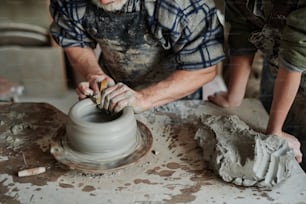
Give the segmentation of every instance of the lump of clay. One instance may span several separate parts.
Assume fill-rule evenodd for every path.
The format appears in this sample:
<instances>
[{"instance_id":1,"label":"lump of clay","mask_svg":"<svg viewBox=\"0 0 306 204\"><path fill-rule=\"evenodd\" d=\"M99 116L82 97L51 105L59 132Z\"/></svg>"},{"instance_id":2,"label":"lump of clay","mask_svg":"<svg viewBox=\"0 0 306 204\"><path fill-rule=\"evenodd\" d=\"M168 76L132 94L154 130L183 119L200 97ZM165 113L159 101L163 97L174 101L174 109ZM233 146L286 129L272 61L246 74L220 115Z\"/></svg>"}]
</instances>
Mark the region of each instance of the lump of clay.
<instances>
[{"instance_id":1,"label":"lump of clay","mask_svg":"<svg viewBox=\"0 0 306 204\"><path fill-rule=\"evenodd\" d=\"M223 116L202 115L200 127L196 133L195 138L199 145L203 150L203 155L204 161L208 163L209 167L219 175L224 181L233 183L237 185L248 186L271 187L282 182L291 175L295 161L293 152L288 146L287 142L283 139L275 135L265 135L249 128L249 126L239 119L237 115Z\"/></svg>"}]
</instances>

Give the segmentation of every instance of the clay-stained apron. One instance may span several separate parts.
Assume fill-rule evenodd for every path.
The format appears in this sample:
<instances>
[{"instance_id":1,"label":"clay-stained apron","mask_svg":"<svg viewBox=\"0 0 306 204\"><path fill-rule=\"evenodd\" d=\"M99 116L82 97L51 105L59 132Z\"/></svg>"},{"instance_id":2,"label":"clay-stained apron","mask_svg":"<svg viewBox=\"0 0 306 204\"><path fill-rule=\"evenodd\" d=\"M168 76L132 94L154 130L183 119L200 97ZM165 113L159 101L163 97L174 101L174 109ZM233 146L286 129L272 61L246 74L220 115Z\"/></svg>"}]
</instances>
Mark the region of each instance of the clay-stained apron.
<instances>
[{"instance_id":1,"label":"clay-stained apron","mask_svg":"<svg viewBox=\"0 0 306 204\"><path fill-rule=\"evenodd\" d=\"M86 30L99 44L101 48L101 53L99 61L104 72L111 76L116 82L122 82L133 88L146 86L152 83L165 78L174 70L174 59L170 52L162 47L149 31L146 12L143 1L140 1L141 7L140 11L129 13L115 13L107 12L90 3L87 8L83 20L83 25Z\"/></svg>"}]
</instances>

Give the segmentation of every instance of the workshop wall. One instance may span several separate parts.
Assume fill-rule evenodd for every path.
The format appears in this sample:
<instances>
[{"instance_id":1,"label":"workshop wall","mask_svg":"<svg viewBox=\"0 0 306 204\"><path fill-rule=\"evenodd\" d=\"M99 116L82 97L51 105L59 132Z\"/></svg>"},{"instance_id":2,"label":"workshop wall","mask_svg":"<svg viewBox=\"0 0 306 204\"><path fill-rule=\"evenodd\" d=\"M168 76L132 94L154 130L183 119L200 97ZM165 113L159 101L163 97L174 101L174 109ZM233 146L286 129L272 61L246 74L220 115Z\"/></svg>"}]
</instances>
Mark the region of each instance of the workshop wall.
<instances>
[{"instance_id":1,"label":"workshop wall","mask_svg":"<svg viewBox=\"0 0 306 204\"><path fill-rule=\"evenodd\" d=\"M61 96L65 94L67 89L64 57L62 49L51 45L51 39L48 30L50 19L48 8L49 1L37 0L14 0L12 1L7 0L1 1L0 14L0 76L24 87L24 95L29 96Z\"/></svg>"}]
</instances>

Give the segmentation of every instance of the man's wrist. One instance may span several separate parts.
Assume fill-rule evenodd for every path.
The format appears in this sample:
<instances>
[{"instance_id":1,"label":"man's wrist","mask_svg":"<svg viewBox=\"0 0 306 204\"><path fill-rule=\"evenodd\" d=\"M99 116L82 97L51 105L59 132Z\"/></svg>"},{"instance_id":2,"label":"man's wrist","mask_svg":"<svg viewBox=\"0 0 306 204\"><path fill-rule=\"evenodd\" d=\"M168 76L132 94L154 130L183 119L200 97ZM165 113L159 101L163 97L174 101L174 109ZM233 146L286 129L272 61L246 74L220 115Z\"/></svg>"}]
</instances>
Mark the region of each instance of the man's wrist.
<instances>
[{"instance_id":1,"label":"man's wrist","mask_svg":"<svg viewBox=\"0 0 306 204\"><path fill-rule=\"evenodd\" d=\"M99 76L106 75L101 71L96 71L98 72L93 72L86 75L85 78L88 82L89 81L93 78L97 78L97 76Z\"/></svg>"},{"instance_id":2,"label":"man's wrist","mask_svg":"<svg viewBox=\"0 0 306 204\"><path fill-rule=\"evenodd\" d=\"M150 109L154 106L150 99L150 98L145 92L140 90L141 91L137 91L138 97L137 97L138 99L136 100L140 101L140 107L138 108L137 112L142 112Z\"/></svg>"}]
</instances>

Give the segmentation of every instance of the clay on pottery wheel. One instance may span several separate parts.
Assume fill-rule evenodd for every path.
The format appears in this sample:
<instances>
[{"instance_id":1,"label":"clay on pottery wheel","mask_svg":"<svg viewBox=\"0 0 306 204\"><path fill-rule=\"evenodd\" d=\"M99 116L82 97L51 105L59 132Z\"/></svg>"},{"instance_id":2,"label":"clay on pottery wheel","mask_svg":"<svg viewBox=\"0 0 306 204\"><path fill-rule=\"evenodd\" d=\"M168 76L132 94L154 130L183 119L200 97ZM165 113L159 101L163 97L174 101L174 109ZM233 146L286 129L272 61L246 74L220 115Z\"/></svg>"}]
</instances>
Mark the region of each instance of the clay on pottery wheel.
<instances>
[{"instance_id":1,"label":"clay on pottery wheel","mask_svg":"<svg viewBox=\"0 0 306 204\"><path fill-rule=\"evenodd\" d=\"M98 109L91 99L86 99L76 103L76 104L72 106L69 112L69 121L66 126L66 131L69 146L76 151L85 154L99 154L100 157L111 158L122 157L132 153L137 145L137 124L132 107L126 107L122 112L114 114L107 113Z\"/></svg>"}]
</instances>

